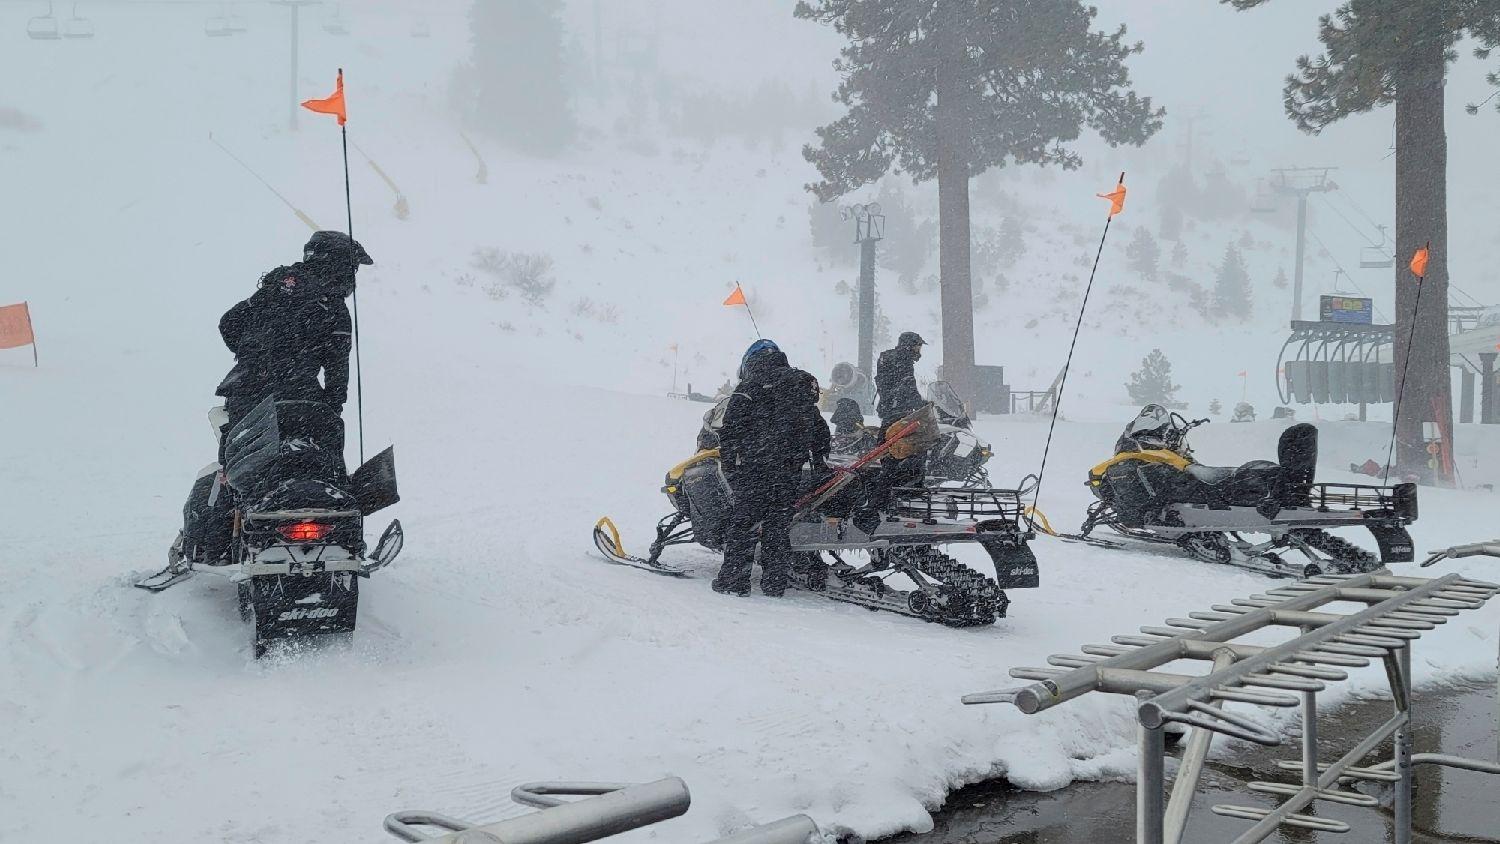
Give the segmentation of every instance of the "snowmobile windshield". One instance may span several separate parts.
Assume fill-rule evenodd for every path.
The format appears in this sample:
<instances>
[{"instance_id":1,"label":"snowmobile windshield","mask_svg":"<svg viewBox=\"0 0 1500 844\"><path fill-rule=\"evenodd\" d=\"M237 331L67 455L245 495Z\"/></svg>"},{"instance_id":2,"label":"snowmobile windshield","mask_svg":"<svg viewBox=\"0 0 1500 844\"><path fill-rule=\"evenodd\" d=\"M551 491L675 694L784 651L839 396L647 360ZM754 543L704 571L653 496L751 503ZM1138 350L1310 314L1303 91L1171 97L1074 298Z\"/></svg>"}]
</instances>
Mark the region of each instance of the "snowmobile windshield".
<instances>
[{"instance_id":1,"label":"snowmobile windshield","mask_svg":"<svg viewBox=\"0 0 1500 844\"><path fill-rule=\"evenodd\" d=\"M1143 408L1140 412L1126 427L1116 445L1116 452L1168 448L1172 424L1171 413L1161 405L1151 404Z\"/></svg>"},{"instance_id":2,"label":"snowmobile windshield","mask_svg":"<svg viewBox=\"0 0 1500 844\"><path fill-rule=\"evenodd\" d=\"M955 420L968 421L962 400L952 386L947 381L937 381L928 386L928 400L933 403L942 415Z\"/></svg>"}]
</instances>

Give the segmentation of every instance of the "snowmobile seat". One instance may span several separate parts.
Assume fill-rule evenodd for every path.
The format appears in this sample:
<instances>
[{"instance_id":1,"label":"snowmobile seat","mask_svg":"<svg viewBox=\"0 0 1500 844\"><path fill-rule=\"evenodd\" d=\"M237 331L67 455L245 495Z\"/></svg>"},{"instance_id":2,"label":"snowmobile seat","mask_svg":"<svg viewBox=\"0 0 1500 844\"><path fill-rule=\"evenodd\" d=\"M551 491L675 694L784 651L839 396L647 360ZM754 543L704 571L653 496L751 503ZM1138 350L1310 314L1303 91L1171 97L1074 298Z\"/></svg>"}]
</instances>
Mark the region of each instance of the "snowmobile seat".
<instances>
[{"instance_id":1,"label":"snowmobile seat","mask_svg":"<svg viewBox=\"0 0 1500 844\"><path fill-rule=\"evenodd\" d=\"M1213 487L1217 487L1227 483L1232 479L1240 467L1214 467L1195 463L1186 467L1186 472L1189 476L1206 485Z\"/></svg>"}]
</instances>

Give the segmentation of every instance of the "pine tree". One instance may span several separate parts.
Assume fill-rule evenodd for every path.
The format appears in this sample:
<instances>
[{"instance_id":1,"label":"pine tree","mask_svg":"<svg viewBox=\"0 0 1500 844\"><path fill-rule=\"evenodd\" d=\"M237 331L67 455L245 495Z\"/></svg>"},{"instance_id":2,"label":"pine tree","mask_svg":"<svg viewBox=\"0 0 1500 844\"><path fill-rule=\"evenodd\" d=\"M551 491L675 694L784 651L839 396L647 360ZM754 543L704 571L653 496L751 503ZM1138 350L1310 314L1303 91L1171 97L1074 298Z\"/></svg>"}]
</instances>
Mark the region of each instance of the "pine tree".
<instances>
[{"instance_id":1,"label":"pine tree","mask_svg":"<svg viewBox=\"0 0 1500 844\"><path fill-rule=\"evenodd\" d=\"M1180 242L1183 228L1183 212L1175 205L1163 204L1160 211L1158 232L1162 239Z\"/></svg>"},{"instance_id":2,"label":"pine tree","mask_svg":"<svg viewBox=\"0 0 1500 844\"><path fill-rule=\"evenodd\" d=\"M1471 35L1481 42L1480 53L1500 44L1500 4L1478 0L1346 0L1330 14L1319 17L1319 38L1325 50L1320 56L1300 56L1283 92L1286 112L1301 130L1314 135L1344 118L1390 104L1395 104L1396 286L1395 358L1410 361L1402 370L1408 382L1396 388L1401 397L1398 464L1430 478L1422 433L1423 421L1437 421L1444 430L1453 431L1449 372L1447 230L1447 142L1444 118L1446 67L1457 58L1456 44ZM1404 269L1408 257L1428 242L1432 243L1420 314L1416 314L1416 289ZM1267 0L1220 0L1242 10L1262 5ZM1432 420L1434 406L1440 408L1440 418Z\"/></svg>"},{"instance_id":3,"label":"pine tree","mask_svg":"<svg viewBox=\"0 0 1500 844\"><path fill-rule=\"evenodd\" d=\"M1157 274L1160 251L1160 247L1145 227L1137 227L1133 238L1126 250L1127 263L1130 268L1144 279L1154 280Z\"/></svg>"},{"instance_id":4,"label":"pine tree","mask_svg":"<svg viewBox=\"0 0 1500 844\"><path fill-rule=\"evenodd\" d=\"M1171 262L1173 267L1179 269L1183 267L1188 257L1188 254L1184 243L1179 240L1174 245L1171 255Z\"/></svg>"},{"instance_id":5,"label":"pine tree","mask_svg":"<svg viewBox=\"0 0 1500 844\"><path fill-rule=\"evenodd\" d=\"M1241 252L1232 242L1227 246L1223 260L1217 272L1214 293L1214 309L1219 315L1243 321L1249 318L1252 310L1251 290L1249 274Z\"/></svg>"},{"instance_id":6,"label":"pine tree","mask_svg":"<svg viewBox=\"0 0 1500 844\"><path fill-rule=\"evenodd\" d=\"M1284 268L1279 267L1276 275L1272 283L1275 288L1282 290L1286 289L1289 283L1286 272Z\"/></svg>"},{"instance_id":7,"label":"pine tree","mask_svg":"<svg viewBox=\"0 0 1500 844\"><path fill-rule=\"evenodd\" d=\"M806 147L803 155L818 168L822 181L808 187L824 200L840 196L897 168L917 181L938 181L943 367L960 395L970 393L974 356L969 204L969 179L993 167L1025 163L1077 168L1082 160L1069 145L1087 126L1112 144L1141 144L1160 128L1162 111L1134 93L1124 61L1143 47L1126 42L1124 27L1108 34L1091 29L1097 11L1075 0L798 0L795 16L832 25L848 42L835 65L843 78L834 98L848 109L843 116L818 130L820 143Z\"/></svg>"},{"instance_id":8,"label":"pine tree","mask_svg":"<svg viewBox=\"0 0 1500 844\"><path fill-rule=\"evenodd\" d=\"M1175 402L1175 395L1180 386L1171 382L1171 365L1160 349L1154 349L1142 360L1142 368L1131 375L1131 379L1126 388L1132 400L1138 404L1148 404L1152 403L1170 405Z\"/></svg>"},{"instance_id":9,"label":"pine tree","mask_svg":"<svg viewBox=\"0 0 1500 844\"><path fill-rule=\"evenodd\" d=\"M1211 416L1220 416L1223 409L1222 402L1216 398L1209 403L1208 410Z\"/></svg>"},{"instance_id":10,"label":"pine tree","mask_svg":"<svg viewBox=\"0 0 1500 844\"><path fill-rule=\"evenodd\" d=\"M469 15L475 95L468 117L474 125L521 151L536 155L553 155L573 142L576 134L564 41L560 0L475 0Z\"/></svg>"},{"instance_id":11,"label":"pine tree","mask_svg":"<svg viewBox=\"0 0 1500 844\"><path fill-rule=\"evenodd\" d=\"M1008 263L1014 261L1024 255L1027 250L1023 225L1018 215L1012 214L1004 218L999 232L998 241L999 256L1001 260Z\"/></svg>"}]
</instances>

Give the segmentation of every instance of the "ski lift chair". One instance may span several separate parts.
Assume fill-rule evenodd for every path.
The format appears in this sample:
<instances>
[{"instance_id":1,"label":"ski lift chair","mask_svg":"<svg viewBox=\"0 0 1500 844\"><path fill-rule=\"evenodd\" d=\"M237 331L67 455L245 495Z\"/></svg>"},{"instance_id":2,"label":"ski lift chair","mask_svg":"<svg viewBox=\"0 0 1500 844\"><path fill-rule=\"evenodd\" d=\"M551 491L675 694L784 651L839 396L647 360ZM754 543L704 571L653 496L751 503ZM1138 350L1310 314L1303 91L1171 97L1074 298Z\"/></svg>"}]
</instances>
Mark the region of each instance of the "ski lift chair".
<instances>
[{"instance_id":1,"label":"ski lift chair","mask_svg":"<svg viewBox=\"0 0 1500 844\"><path fill-rule=\"evenodd\" d=\"M1361 247L1360 268L1390 268L1394 266L1394 258L1385 252L1384 248L1377 246Z\"/></svg>"},{"instance_id":2,"label":"ski lift chair","mask_svg":"<svg viewBox=\"0 0 1500 844\"><path fill-rule=\"evenodd\" d=\"M57 40L61 38L61 30L58 20L53 13L52 3L49 2L47 14L30 18L27 25L27 34L30 39L37 40Z\"/></svg>"},{"instance_id":3,"label":"ski lift chair","mask_svg":"<svg viewBox=\"0 0 1500 844\"><path fill-rule=\"evenodd\" d=\"M77 3L74 3L72 15L65 23L62 32L63 38L74 39L91 39L96 36L93 21L85 17L79 16L77 9Z\"/></svg>"},{"instance_id":4,"label":"ski lift chair","mask_svg":"<svg viewBox=\"0 0 1500 844\"><path fill-rule=\"evenodd\" d=\"M228 18L224 16L216 16L208 18L205 22L204 29L204 34L211 38L226 37L233 35L235 31L232 29Z\"/></svg>"},{"instance_id":5,"label":"ski lift chair","mask_svg":"<svg viewBox=\"0 0 1500 844\"><path fill-rule=\"evenodd\" d=\"M1268 214L1277 212L1278 208L1275 197L1263 181L1259 184L1250 204L1250 209L1252 213Z\"/></svg>"}]
</instances>

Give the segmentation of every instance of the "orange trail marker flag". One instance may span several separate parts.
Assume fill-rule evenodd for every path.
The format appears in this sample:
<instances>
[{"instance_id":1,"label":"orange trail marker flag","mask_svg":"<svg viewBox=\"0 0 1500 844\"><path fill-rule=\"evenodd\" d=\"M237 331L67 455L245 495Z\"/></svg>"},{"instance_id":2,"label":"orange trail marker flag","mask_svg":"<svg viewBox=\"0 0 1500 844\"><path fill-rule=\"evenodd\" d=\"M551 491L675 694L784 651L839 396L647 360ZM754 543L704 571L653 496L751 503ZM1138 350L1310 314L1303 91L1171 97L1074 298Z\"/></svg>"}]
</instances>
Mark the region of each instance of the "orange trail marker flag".
<instances>
[{"instance_id":1,"label":"orange trail marker flag","mask_svg":"<svg viewBox=\"0 0 1500 844\"><path fill-rule=\"evenodd\" d=\"M314 112L335 115L340 126L344 126L347 122L347 112L342 68L338 73L335 92L327 98L306 100L301 105L305 108Z\"/></svg>"},{"instance_id":2,"label":"orange trail marker flag","mask_svg":"<svg viewBox=\"0 0 1500 844\"><path fill-rule=\"evenodd\" d=\"M1415 251L1410 263L1410 268L1413 274L1422 280L1427 273L1427 269L1430 256L1430 243Z\"/></svg>"},{"instance_id":3,"label":"orange trail marker flag","mask_svg":"<svg viewBox=\"0 0 1500 844\"><path fill-rule=\"evenodd\" d=\"M1114 192L1096 195L1111 200L1111 209L1106 221L1083 297L1064 366L1058 378L1052 405L1052 414L1043 453L1033 489L1033 504L1029 511L1028 528L1035 528L1035 514L1040 502L1040 493L1063 394L1071 366L1085 313L1113 217L1123 211L1126 194L1124 182L1125 174L1122 170Z\"/></svg>"},{"instance_id":4,"label":"orange trail marker flag","mask_svg":"<svg viewBox=\"0 0 1500 844\"><path fill-rule=\"evenodd\" d=\"M728 306L733 306L737 305L744 306L754 328L758 338L762 336L752 310L741 285L737 281L735 290L724 300L723 305Z\"/></svg>"},{"instance_id":5,"label":"orange trail marker flag","mask_svg":"<svg viewBox=\"0 0 1500 844\"><path fill-rule=\"evenodd\" d=\"M1105 198L1111 200L1111 208L1109 216L1112 217L1123 211L1127 193L1127 190L1123 182L1124 175L1122 172L1120 180L1115 189L1111 192L1107 194L1095 194L1101 198Z\"/></svg>"},{"instance_id":6,"label":"orange trail marker flag","mask_svg":"<svg viewBox=\"0 0 1500 844\"><path fill-rule=\"evenodd\" d=\"M347 122L347 112L343 69L338 68L335 93L321 100L307 100L302 103L303 107L315 112L335 115L341 130L343 149L343 162L346 193L347 230L350 240L354 239L352 224L352 200L349 169ZM363 466L365 456L363 432L362 391L362 374L358 304L358 289L356 285L352 295L352 310L353 346L355 362L356 393L360 462Z\"/></svg>"},{"instance_id":7,"label":"orange trail marker flag","mask_svg":"<svg viewBox=\"0 0 1500 844\"><path fill-rule=\"evenodd\" d=\"M0 349L8 349L31 345L33 349L34 366L38 366L35 337L27 303L22 303L0 307Z\"/></svg>"}]
</instances>

